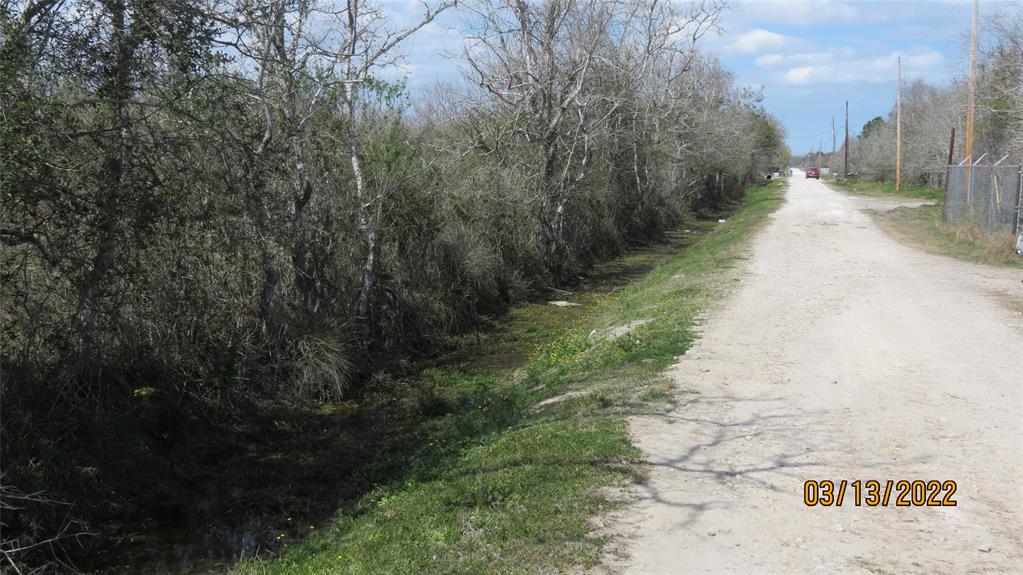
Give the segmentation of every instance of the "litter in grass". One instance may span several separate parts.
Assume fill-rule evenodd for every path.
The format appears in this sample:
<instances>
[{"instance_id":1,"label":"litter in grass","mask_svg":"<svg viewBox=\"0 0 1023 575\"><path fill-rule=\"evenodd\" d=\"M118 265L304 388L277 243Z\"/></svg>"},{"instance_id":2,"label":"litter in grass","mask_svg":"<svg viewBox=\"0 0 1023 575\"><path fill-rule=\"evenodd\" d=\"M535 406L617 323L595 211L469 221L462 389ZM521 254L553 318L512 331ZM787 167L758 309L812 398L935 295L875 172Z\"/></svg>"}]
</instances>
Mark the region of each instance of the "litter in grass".
<instances>
[{"instance_id":1,"label":"litter in grass","mask_svg":"<svg viewBox=\"0 0 1023 575\"><path fill-rule=\"evenodd\" d=\"M653 321L653 318L642 318L644 319L635 320L619 326L610 327L605 329L595 329L588 334L588 339L592 341L595 339L602 339L606 341L613 341L618 338L628 334L637 328Z\"/></svg>"},{"instance_id":2,"label":"litter in grass","mask_svg":"<svg viewBox=\"0 0 1023 575\"><path fill-rule=\"evenodd\" d=\"M566 400L585 395L587 393L583 391L571 391L555 396L554 396L539 402L534 407L534 409L540 409L547 406L565 401Z\"/></svg>"}]
</instances>

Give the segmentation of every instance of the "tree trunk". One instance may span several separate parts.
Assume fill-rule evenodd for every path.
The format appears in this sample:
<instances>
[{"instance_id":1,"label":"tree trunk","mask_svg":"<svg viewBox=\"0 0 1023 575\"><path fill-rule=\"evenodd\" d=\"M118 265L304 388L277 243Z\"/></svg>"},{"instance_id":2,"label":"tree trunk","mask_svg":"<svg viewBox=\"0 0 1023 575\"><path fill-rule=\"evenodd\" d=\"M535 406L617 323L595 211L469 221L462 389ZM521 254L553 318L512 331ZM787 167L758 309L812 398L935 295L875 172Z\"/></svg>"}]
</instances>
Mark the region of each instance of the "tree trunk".
<instances>
[{"instance_id":1,"label":"tree trunk","mask_svg":"<svg viewBox=\"0 0 1023 575\"><path fill-rule=\"evenodd\" d=\"M111 43L115 50L113 62L100 89L101 97L111 104L110 121L112 140L106 147L106 158L103 164L102 189L96 190L99 219L99 239L90 269L79 285L78 315L81 335L78 365L80 373L99 362L100 350L96 349L96 333L103 282L116 261L118 249L118 226L123 216L121 212L123 197L124 176L131 157L131 144L129 136L130 120L127 104L132 95L131 78L131 65L136 43L135 35L128 32L126 18L126 3L122 0L103 3L110 12L112 33Z\"/></svg>"},{"instance_id":2,"label":"tree trunk","mask_svg":"<svg viewBox=\"0 0 1023 575\"><path fill-rule=\"evenodd\" d=\"M348 126L347 135L349 156L356 186L356 216L357 224L365 239L366 254L363 267L363 280L357 304L356 317L370 333L372 322L371 295L375 285L375 258L377 250L377 231L376 226L367 213L370 203L359 152L356 118L354 79L350 76L345 85L345 96L348 116Z\"/></svg>"}]
</instances>

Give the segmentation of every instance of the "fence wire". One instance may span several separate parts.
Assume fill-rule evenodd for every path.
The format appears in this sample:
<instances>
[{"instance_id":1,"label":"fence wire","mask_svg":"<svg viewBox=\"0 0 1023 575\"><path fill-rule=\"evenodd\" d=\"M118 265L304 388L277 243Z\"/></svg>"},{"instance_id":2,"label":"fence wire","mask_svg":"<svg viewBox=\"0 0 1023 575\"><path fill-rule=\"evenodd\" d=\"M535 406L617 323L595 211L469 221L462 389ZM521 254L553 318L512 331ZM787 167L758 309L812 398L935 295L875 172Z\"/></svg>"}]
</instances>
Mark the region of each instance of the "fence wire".
<instances>
[{"instance_id":1,"label":"fence wire","mask_svg":"<svg viewBox=\"0 0 1023 575\"><path fill-rule=\"evenodd\" d=\"M1020 165L995 166L983 165L972 166L949 166L948 185L945 200L945 216L948 223L954 225L973 224L990 233L1007 233L1018 234L1020 230L1020 208L1023 179Z\"/></svg>"}]
</instances>

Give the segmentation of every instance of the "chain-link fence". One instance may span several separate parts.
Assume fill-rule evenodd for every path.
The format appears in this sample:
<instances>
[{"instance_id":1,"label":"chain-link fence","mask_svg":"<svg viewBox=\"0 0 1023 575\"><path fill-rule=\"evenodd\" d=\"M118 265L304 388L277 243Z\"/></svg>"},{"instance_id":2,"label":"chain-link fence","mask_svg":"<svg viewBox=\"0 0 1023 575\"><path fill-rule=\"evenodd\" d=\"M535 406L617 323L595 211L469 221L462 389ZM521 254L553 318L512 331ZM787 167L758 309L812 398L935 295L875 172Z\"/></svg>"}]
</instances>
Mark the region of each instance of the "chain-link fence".
<instances>
[{"instance_id":1,"label":"chain-link fence","mask_svg":"<svg viewBox=\"0 0 1023 575\"><path fill-rule=\"evenodd\" d=\"M948 223L953 225L973 224L990 233L1007 233L1018 234L1020 230L1020 209L1023 174L1019 165L994 166L990 165L949 166L948 182L945 200L945 216Z\"/></svg>"}]
</instances>

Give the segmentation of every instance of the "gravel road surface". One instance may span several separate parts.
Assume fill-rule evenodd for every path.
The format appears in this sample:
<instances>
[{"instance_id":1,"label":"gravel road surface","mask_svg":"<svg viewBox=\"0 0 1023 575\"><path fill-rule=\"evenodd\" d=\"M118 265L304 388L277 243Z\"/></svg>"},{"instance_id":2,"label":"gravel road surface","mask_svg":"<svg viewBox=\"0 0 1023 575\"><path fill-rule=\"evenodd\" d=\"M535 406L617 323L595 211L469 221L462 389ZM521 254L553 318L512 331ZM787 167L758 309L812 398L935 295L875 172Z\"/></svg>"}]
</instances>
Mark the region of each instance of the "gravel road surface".
<instances>
[{"instance_id":1,"label":"gravel road surface","mask_svg":"<svg viewBox=\"0 0 1023 575\"><path fill-rule=\"evenodd\" d=\"M632 418L629 429L651 465L650 479L631 488L632 504L614 520L624 542L609 567L625 573L748 574L912 574L1023 573L1023 318L1005 300L1023 297L1023 273L929 255L898 244L879 230L861 208L878 206L841 194L798 173L788 181L787 201L753 243L736 291L704 323L701 339L670 372L677 384L674 409L664 416ZM840 508L804 505L804 480L956 480L955 507L896 507L894 493L888 507L855 507L851 485Z\"/></svg>"}]
</instances>

